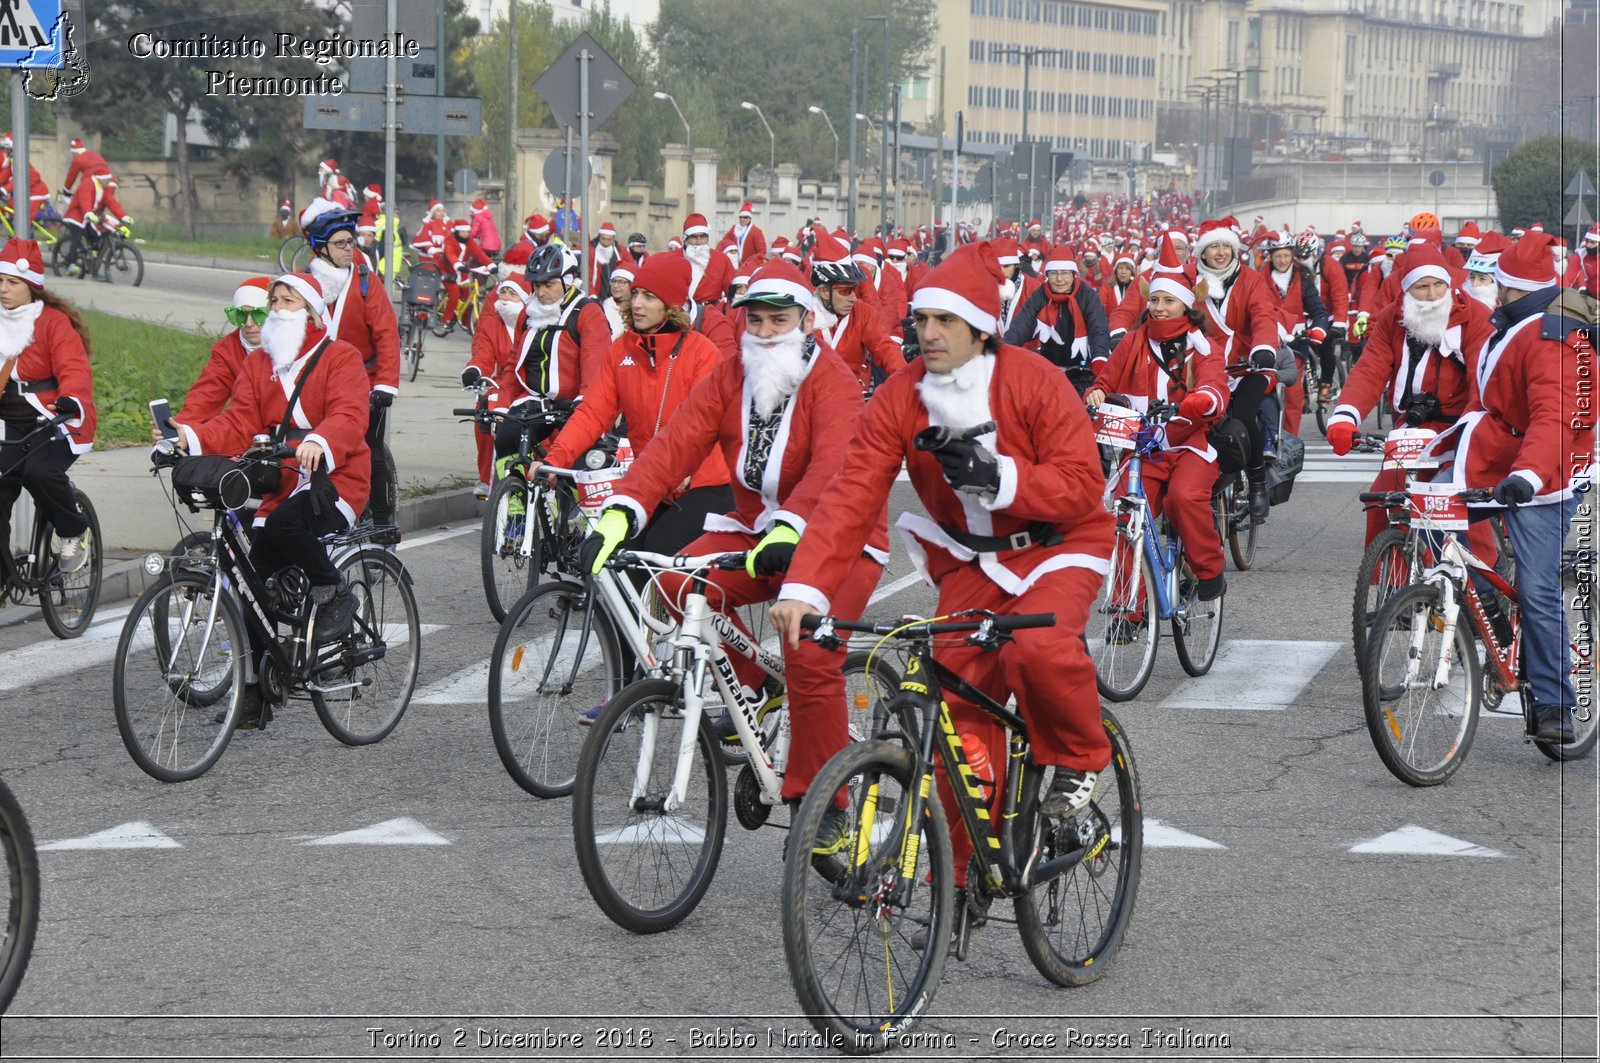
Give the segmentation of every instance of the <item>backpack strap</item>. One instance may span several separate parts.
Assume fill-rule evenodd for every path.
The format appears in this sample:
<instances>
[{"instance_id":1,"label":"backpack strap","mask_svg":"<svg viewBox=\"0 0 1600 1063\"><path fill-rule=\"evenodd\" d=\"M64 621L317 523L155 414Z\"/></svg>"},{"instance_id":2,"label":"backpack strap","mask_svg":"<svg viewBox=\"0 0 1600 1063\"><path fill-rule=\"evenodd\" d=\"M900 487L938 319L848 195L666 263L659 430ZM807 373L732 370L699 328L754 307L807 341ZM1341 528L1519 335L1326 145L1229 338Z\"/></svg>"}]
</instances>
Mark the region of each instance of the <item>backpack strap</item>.
<instances>
[{"instance_id":1,"label":"backpack strap","mask_svg":"<svg viewBox=\"0 0 1600 1063\"><path fill-rule=\"evenodd\" d=\"M291 431L294 412L305 385L330 342L326 336L314 350L308 362L298 378L290 396L283 420L273 434L275 443L282 443Z\"/></svg>"}]
</instances>

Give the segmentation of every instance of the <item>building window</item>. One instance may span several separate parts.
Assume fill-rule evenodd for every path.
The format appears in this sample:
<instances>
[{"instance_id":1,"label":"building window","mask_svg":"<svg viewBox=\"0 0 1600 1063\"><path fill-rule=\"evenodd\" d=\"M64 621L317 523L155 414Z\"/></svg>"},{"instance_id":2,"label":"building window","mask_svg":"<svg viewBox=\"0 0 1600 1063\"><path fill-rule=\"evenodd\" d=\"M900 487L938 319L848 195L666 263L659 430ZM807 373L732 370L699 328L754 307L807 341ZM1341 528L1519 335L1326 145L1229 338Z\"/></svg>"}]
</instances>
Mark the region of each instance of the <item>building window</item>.
<instances>
[{"instance_id":1,"label":"building window","mask_svg":"<svg viewBox=\"0 0 1600 1063\"><path fill-rule=\"evenodd\" d=\"M1076 112L1081 115L1086 115L1090 113L1090 97L1086 94L1076 94Z\"/></svg>"},{"instance_id":2,"label":"building window","mask_svg":"<svg viewBox=\"0 0 1600 1063\"><path fill-rule=\"evenodd\" d=\"M1041 21L1041 16L1040 3L1036 0L1029 0L1027 7L1027 17L1030 22L1037 23Z\"/></svg>"},{"instance_id":3,"label":"building window","mask_svg":"<svg viewBox=\"0 0 1600 1063\"><path fill-rule=\"evenodd\" d=\"M978 107L982 106L982 87L975 85L969 85L968 98L968 106L973 107Z\"/></svg>"},{"instance_id":4,"label":"building window","mask_svg":"<svg viewBox=\"0 0 1600 1063\"><path fill-rule=\"evenodd\" d=\"M1085 6L1078 7L1078 25L1083 28L1088 28L1092 25L1093 13L1089 7Z\"/></svg>"},{"instance_id":5,"label":"building window","mask_svg":"<svg viewBox=\"0 0 1600 1063\"><path fill-rule=\"evenodd\" d=\"M1055 24L1058 22L1059 12L1056 4L1050 3L1046 3L1043 9L1043 21L1047 24Z\"/></svg>"},{"instance_id":6,"label":"building window","mask_svg":"<svg viewBox=\"0 0 1600 1063\"><path fill-rule=\"evenodd\" d=\"M1058 94L1057 110L1061 113L1071 113L1072 109L1072 99L1071 94L1063 92Z\"/></svg>"},{"instance_id":7,"label":"building window","mask_svg":"<svg viewBox=\"0 0 1600 1063\"><path fill-rule=\"evenodd\" d=\"M985 7L984 0L971 0L970 11L971 15L976 16L982 16L985 11Z\"/></svg>"},{"instance_id":8,"label":"building window","mask_svg":"<svg viewBox=\"0 0 1600 1063\"><path fill-rule=\"evenodd\" d=\"M986 106L995 109L999 108L1001 104L1001 90L997 87L988 87L986 90Z\"/></svg>"},{"instance_id":9,"label":"building window","mask_svg":"<svg viewBox=\"0 0 1600 1063\"><path fill-rule=\"evenodd\" d=\"M1112 13L1111 24L1111 29L1116 32L1120 32L1124 31L1126 23L1126 17L1125 12L1118 10Z\"/></svg>"},{"instance_id":10,"label":"building window","mask_svg":"<svg viewBox=\"0 0 1600 1063\"><path fill-rule=\"evenodd\" d=\"M1104 30L1108 28L1110 19L1109 18L1110 12L1102 8L1096 8L1094 16L1094 28Z\"/></svg>"},{"instance_id":11,"label":"building window","mask_svg":"<svg viewBox=\"0 0 1600 1063\"><path fill-rule=\"evenodd\" d=\"M1115 118L1120 118L1122 115L1122 99L1117 97L1111 97L1108 102L1109 106L1108 108L1109 116Z\"/></svg>"},{"instance_id":12,"label":"building window","mask_svg":"<svg viewBox=\"0 0 1600 1063\"><path fill-rule=\"evenodd\" d=\"M984 55L984 42L974 39L969 44L969 60L973 62L979 62L983 61Z\"/></svg>"},{"instance_id":13,"label":"building window","mask_svg":"<svg viewBox=\"0 0 1600 1063\"><path fill-rule=\"evenodd\" d=\"M1079 71L1089 71L1091 60L1089 52L1079 50L1076 54L1076 66Z\"/></svg>"},{"instance_id":14,"label":"building window","mask_svg":"<svg viewBox=\"0 0 1600 1063\"><path fill-rule=\"evenodd\" d=\"M1103 53L1094 53L1093 62L1093 70L1097 73L1105 73L1107 70L1107 56Z\"/></svg>"},{"instance_id":15,"label":"building window","mask_svg":"<svg viewBox=\"0 0 1600 1063\"><path fill-rule=\"evenodd\" d=\"M1109 57L1110 67L1110 73L1114 75L1121 75L1123 70L1123 57L1120 55L1112 55Z\"/></svg>"},{"instance_id":16,"label":"building window","mask_svg":"<svg viewBox=\"0 0 1600 1063\"><path fill-rule=\"evenodd\" d=\"M1014 20L1021 20L1023 13L1023 0L1008 0L1008 16Z\"/></svg>"},{"instance_id":17,"label":"building window","mask_svg":"<svg viewBox=\"0 0 1600 1063\"><path fill-rule=\"evenodd\" d=\"M1005 92L1005 105L1006 109L1015 110L1019 108L1021 92L1019 89L1007 89Z\"/></svg>"}]
</instances>

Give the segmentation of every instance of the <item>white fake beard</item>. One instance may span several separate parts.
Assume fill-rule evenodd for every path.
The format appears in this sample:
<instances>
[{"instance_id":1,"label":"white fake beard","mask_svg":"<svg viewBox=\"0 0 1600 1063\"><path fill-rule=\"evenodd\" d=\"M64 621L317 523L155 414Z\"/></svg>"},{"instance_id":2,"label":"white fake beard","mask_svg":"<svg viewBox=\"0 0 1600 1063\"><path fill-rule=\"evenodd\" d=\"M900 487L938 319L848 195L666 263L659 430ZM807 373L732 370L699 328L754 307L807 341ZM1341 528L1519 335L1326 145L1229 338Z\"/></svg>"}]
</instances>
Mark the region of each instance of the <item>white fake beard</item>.
<instances>
[{"instance_id":1,"label":"white fake beard","mask_svg":"<svg viewBox=\"0 0 1600 1063\"><path fill-rule=\"evenodd\" d=\"M1379 267L1382 275L1386 280L1391 273L1394 266L1395 259L1385 254L1379 261Z\"/></svg>"},{"instance_id":2,"label":"white fake beard","mask_svg":"<svg viewBox=\"0 0 1600 1063\"><path fill-rule=\"evenodd\" d=\"M294 310L275 310L269 313L268 320L261 328L262 346L270 357L275 373L282 371L299 358L307 332L309 316L306 309Z\"/></svg>"},{"instance_id":3,"label":"white fake beard","mask_svg":"<svg viewBox=\"0 0 1600 1063\"><path fill-rule=\"evenodd\" d=\"M1498 307L1498 286L1492 282L1480 285L1469 282L1463 286L1464 291L1470 296L1492 311Z\"/></svg>"},{"instance_id":4,"label":"white fake beard","mask_svg":"<svg viewBox=\"0 0 1600 1063\"><path fill-rule=\"evenodd\" d=\"M528 302L526 309L529 329L536 329L549 327L558 323L562 309L560 303L544 304L536 298Z\"/></svg>"},{"instance_id":5,"label":"white fake beard","mask_svg":"<svg viewBox=\"0 0 1600 1063\"><path fill-rule=\"evenodd\" d=\"M1012 279L1008 279L1001 285L999 290L1002 303L1008 303L1014 298L1017 293L1017 285L1016 281Z\"/></svg>"},{"instance_id":6,"label":"white fake beard","mask_svg":"<svg viewBox=\"0 0 1600 1063\"><path fill-rule=\"evenodd\" d=\"M890 266L900 274L902 278L906 277L908 269L908 264L906 260L898 260L890 259Z\"/></svg>"},{"instance_id":7,"label":"white fake beard","mask_svg":"<svg viewBox=\"0 0 1600 1063\"><path fill-rule=\"evenodd\" d=\"M819 301L814 311L814 331L830 331L837 326L841 318L833 313L830 309Z\"/></svg>"},{"instance_id":8,"label":"white fake beard","mask_svg":"<svg viewBox=\"0 0 1600 1063\"><path fill-rule=\"evenodd\" d=\"M763 419L769 418L794 395L805 372L805 347L808 336L802 328L797 327L779 336L762 339L747 331L741 338L741 359L755 412Z\"/></svg>"},{"instance_id":9,"label":"white fake beard","mask_svg":"<svg viewBox=\"0 0 1600 1063\"><path fill-rule=\"evenodd\" d=\"M687 245L684 249L685 257L697 271L703 271L709 263L712 250L709 244Z\"/></svg>"},{"instance_id":10,"label":"white fake beard","mask_svg":"<svg viewBox=\"0 0 1600 1063\"><path fill-rule=\"evenodd\" d=\"M1437 346L1443 339L1448 323L1453 301L1449 296L1433 301L1418 300L1407 292L1402 295L1402 324L1409 336L1430 347Z\"/></svg>"},{"instance_id":11,"label":"white fake beard","mask_svg":"<svg viewBox=\"0 0 1600 1063\"><path fill-rule=\"evenodd\" d=\"M44 307L44 302L35 300L13 310L0 310L0 360L12 359L32 343L36 322Z\"/></svg>"},{"instance_id":12,"label":"white fake beard","mask_svg":"<svg viewBox=\"0 0 1600 1063\"><path fill-rule=\"evenodd\" d=\"M494 304L495 312L509 330L513 328L518 316L524 309L520 303L510 303L497 299Z\"/></svg>"},{"instance_id":13,"label":"white fake beard","mask_svg":"<svg viewBox=\"0 0 1600 1063\"><path fill-rule=\"evenodd\" d=\"M1280 296L1286 295L1291 274L1291 271L1281 271L1273 270L1271 274L1272 281Z\"/></svg>"},{"instance_id":14,"label":"white fake beard","mask_svg":"<svg viewBox=\"0 0 1600 1063\"><path fill-rule=\"evenodd\" d=\"M342 268L334 266L321 257L313 257L310 263L310 271L322 288L325 302L331 307L335 304L348 283L352 270L348 267Z\"/></svg>"},{"instance_id":15,"label":"white fake beard","mask_svg":"<svg viewBox=\"0 0 1600 1063\"><path fill-rule=\"evenodd\" d=\"M989 385L995 363L995 357L986 353L970 360L949 373L927 372L917 386L920 398L929 415L930 424L965 429L993 420L989 400ZM976 440L991 453L997 456L996 434L989 431Z\"/></svg>"}]
</instances>

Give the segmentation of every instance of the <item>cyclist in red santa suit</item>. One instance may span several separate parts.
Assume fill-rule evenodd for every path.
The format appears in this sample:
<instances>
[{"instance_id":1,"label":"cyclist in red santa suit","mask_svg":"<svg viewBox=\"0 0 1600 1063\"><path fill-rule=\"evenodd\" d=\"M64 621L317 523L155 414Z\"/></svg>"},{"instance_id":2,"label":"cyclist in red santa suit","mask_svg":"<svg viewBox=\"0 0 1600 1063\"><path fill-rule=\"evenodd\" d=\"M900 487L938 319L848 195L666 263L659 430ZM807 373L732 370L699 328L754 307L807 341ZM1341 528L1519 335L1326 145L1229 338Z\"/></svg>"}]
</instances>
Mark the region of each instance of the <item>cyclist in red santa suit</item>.
<instances>
[{"instance_id":1,"label":"cyclist in red santa suit","mask_svg":"<svg viewBox=\"0 0 1600 1063\"><path fill-rule=\"evenodd\" d=\"M469 361L461 376L462 388L473 388L482 384L488 386L485 394L490 410L505 411L510 398L501 399L501 383L513 380L526 326L526 308L533 299L532 287L523 271L519 270L498 283L490 304L493 320L487 312L474 335ZM475 424L473 428L478 470L480 479L476 490L480 497L487 498L493 478L494 450L494 431Z\"/></svg>"},{"instance_id":2,"label":"cyclist in red santa suit","mask_svg":"<svg viewBox=\"0 0 1600 1063\"><path fill-rule=\"evenodd\" d=\"M1329 325L1328 313L1317 290L1317 283L1311 272L1295 261L1293 240L1287 232L1272 232L1262 244L1269 258L1260 269L1278 310L1280 337L1294 353L1298 371L1294 382L1284 389L1283 430L1298 437L1305 401L1304 379L1306 358L1311 348L1327 340Z\"/></svg>"},{"instance_id":3,"label":"cyclist in red santa suit","mask_svg":"<svg viewBox=\"0 0 1600 1063\"><path fill-rule=\"evenodd\" d=\"M1113 519L1100 501L1104 482L1088 416L1061 371L1038 355L998 343L1001 273L992 245L962 245L931 272L912 298L923 358L883 383L858 420L842 466L809 519L771 618L789 646L800 645L802 616L829 611L850 587L857 558L903 464L929 516L907 513L899 518L915 565L939 590L938 614L976 608L1007 614L1054 612L1056 627L1020 630L996 653L964 644L936 649L937 658L1002 704L1012 692L1027 723L1036 762L1056 769L1042 808L1053 817L1087 804L1111 755L1083 635L1092 603L1109 568ZM1005 750L1000 726L947 689L956 728L997 753ZM963 433L992 423L996 428L970 441L952 440L932 452L916 449L915 438L935 424ZM963 830L953 835L955 878L963 887L972 845ZM939 787L947 808L953 801L940 765ZM994 802L1005 790L997 778Z\"/></svg>"},{"instance_id":4,"label":"cyclist in red santa suit","mask_svg":"<svg viewBox=\"0 0 1600 1063\"><path fill-rule=\"evenodd\" d=\"M884 330L880 320L871 307L862 305L858 296L866 282L865 274L836 237L819 231L812 256L811 279L815 287L814 329L827 346L834 350L851 370L864 391L904 366L906 361L900 346Z\"/></svg>"}]
</instances>

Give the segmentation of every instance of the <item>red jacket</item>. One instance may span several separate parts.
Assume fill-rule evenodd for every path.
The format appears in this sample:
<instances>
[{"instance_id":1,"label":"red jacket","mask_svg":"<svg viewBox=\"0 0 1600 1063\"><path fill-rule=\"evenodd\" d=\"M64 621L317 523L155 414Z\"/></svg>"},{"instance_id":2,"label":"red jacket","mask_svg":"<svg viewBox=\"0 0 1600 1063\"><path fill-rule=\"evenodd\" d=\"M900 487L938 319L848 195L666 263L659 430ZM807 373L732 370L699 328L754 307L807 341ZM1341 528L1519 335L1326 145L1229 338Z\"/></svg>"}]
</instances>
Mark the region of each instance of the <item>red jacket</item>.
<instances>
[{"instance_id":1,"label":"red jacket","mask_svg":"<svg viewBox=\"0 0 1600 1063\"><path fill-rule=\"evenodd\" d=\"M1278 326L1279 318L1273 292L1268 291L1269 283L1257 272L1240 264L1229 286L1216 285L1207 277L1208 290L1203 302L1210 318L1207 332L1214 350L1220 349L1227 365L1245 362L1257 351L1264 351L1274 355L1279 344ZM1196 267L1192 263L1185 268L1192 285L1197 275ZM1276 375L1274 368L1262 370Z\"/></svg>"},{"instance_id":2,"label":"red jacket","mask_svg":"<svg viewBox=\"0 0 1600 1063\"><path fill-rule=\"evenodd\" d=\"M200 375L189 389L182 403L181 414L185 420L198 423L211 419L221 412L227 403L249 352L245 349L239 330L235 329L224 336L212 347L210 357Z\"/></svg>"},{"instance_id":3,"label":"red jacket","mask_svg":"<svg viewBox=\"0 0 1600 1063\"><path fill-rule=\"evenodd\" d=\"M112 171L106 161L99 153L87 149L74 155L62 184L63 190L71 191L79 177L100 178L106 183L105 179L112 178Z\"/></svg>"},{"instance_id":4,"label":"red jacket","mask_svg":"<svg viewBox=\"0 0 1600 1063\"><path fill-rule=\"evenodd\" d=\"M537 396L577 399L601 370L612 343L610 325L598 300L583 296L579 289L573 288L557 325L539 329L522 328L510 380L500 379L500 397L508 407L526 402ZM540 345L555 342L554 355Z\"/></svg>"},{"instance_id":5,"label":"red jacket","mask_svg":"<svg viewBox=\"0 0 1600 1063\"><path fill-rule=\"evenodd\" d=\"M29 164L29 201L41 201L49 198L50 190L35 167ZM12 167L9 159L0 168L0 188L4 189L8 202L15 203Z\"/></svg>"},{"instance_id":6,"label":"red jacket","mask_svg":"<svg viewBox=\"0 0 1600 1063\"><path fill-rule=\"evenodd\" d=\"M1350 312L1349 286L1343 269L1335 260L1324 256L1317 271L1318 291L1332 324L1341 327L1346 325Z\"/></svg>"},{"instance_id":7,"label":"red jacket","mask_svg":"<svg viewBox=\"0 0 1600 1063\"><path fill-rule=\"evenodd\" d=\"M1132 328L1146 308L1148 277L1135 277L1118 299L1115 281L1109 281L1099 289L1103 301L1109 300L1115 304L1107 306L1108 329L1114 338L1119 331L1125 332Z\"/></svg>"},{"instance_id":8,"label":"red jacket","mask_svg":"<svg viewBox=\"0 0 1600 1063\"><path fill-rule=\"evenodd\" d=\"M727 316L713 304L707 303L697 305L692 314L694 330L707 338L726 357L735 357L738 352L738 336Z\"/></svg>"},{"instance_id":9,"label":"red jacket","mask_svg":"<svg viewBox=\"0 0 1600 1063\"><path fill-rule=\"evenodd\" d=\"M55 416L48 408L62 395L74 399L81 408L82 414L59 428L59 433L68 438L70 450L75 454L87 453L92 449L97 421L92 370L81 338L63 311L38 303L39 309L31 343L20 351L10 370L10 378L18 381L25 399L42 417Z\"/></svg>"},{"instance_id":10,"label":"red jacket","mask_svg":"<svg viewBox=\"0 0 1600 1063\"><path fill-rule=\"evenodd\" d=\"M1180 403L1192 393L1202 394L1210 400L1207 409L1197 420L1175 414L1167 424L1164 449L1181 448L1192 451L1213 462L1217 456L1203 432L1225 415L1229 396L1228 379L1223 361L1200 332L1189 331L1179 352L1181 360L1168 367L1179 378L1176 382L1160 366L1164 353L1151 336L1149 320L1125 336L1110 358L1097 363L1097 375L1092 387L1131 398L1137 408L1144 409L1153 401Z\"/></svg>"},{"instance_id":11,"label":"red jacket","mask_svg":"<svg viewBox=\"0 0 1600 1063\"><path fill-rule=\"evenodd\" d=\"M730 245L739 247L740 270L757 268L767 257L767 241L761 229L753 223L745 231L742 245L740 245L736 225L731 227L719 243L719 249Z\"/></svg>"},{"instance_id":12,"label":"red jacket","mask_svg":"<svg viewBox=\"0 0 1600 1063\"><path fill-rule=\"evenodd\" d=\"M526 324L525 311L519 315L509 330L491 307L485 314L474 335L468 365L478 369L483 378L493 385L487 393L489 405L493 409L506 409L509 403L501 398L512 389L508 383L514 379L516 361L519 354Z\"/></svg>"},{"instance_id":13,"label":"red jacket","mask_svg":"<svg viewBox=\"0 0 1600 1063\"><path fill-rule=\"evenodd\" d=\"M1317 284L1311 273L1296 262L1290 266L1285 291L1279 292L1270 264L1261 266L1259 273L1265 283L1265 287L1276 309L1281 330L1280 339L1287 339L1313 327L1327 328L1329 323L1325 307L1319 307L1320 298L1310 298L1316 294Z\"/></svg>"},{"instance_id":14,"label":"red jacket","mask_svg":"<svg viewBox=\"0 0 1600 1063\"><path fill-rule=\"evenodd\" d=\"M485 252L470 235L464 244L451 233L445 237L442 253L446 280L454 278L461 282L465 282L467 272L473 268L486 269L493 267L494 263Z\"/></svg>"},{"instance_id":15,"label":"red jacket","mask_svg":"<svg viewBox=\"0 0 1600 1063\"><path fill-rule=\"evenodd\" d=\"M1576 288L1596 298L1600 298L1600 251L1594 252L1580 251L1569 256L1568 263L1562 281L1562 286Z\"/></svg>"},{"instance_id":16,"label":"red jacket","mask_svg":"<svg viewBox=\"0 0 1600 1063\"><path fill-rule=\"evenodd\" d=\"M370 454L365 440L369 414L366 379L359 352L347 342L331 340L301 391L289 440L317 441L325 452L322 467L329 473L340 500L339 508L353 525L366 504L370 486ZM190 454L213 453L237 456L249 447L255 434L275 432L284 419L298 373L274 378L270 357L247 358L226 411L201 424L183 423ZM276 506L303 486L296 462L288 458L277 489L263 499L254 522L259 525ZM327 334L321 330L308 334L302 353L302 360Z\"/></svg>"},{"instance_id":17,"label":"red jacket","mask_svg":"<svg viewBox=\"0 0 1600 1063\"><path fill-rule=\"evenodd\" d=\"M814 331L821 341L832 348L856 377L862 390L870 386L872 375L869 362L876 364L888 375L907 365L901 347L884 331L880 320L871 306L864 306L859 299L850 315L837 322L831 329L818 326Z\"/></svg>"},{"instance_id":18,"label":"red jacket","mask_svg":"<svg viewBox=\"0 0 1600 1063\"><path fill-rule=\"evenodd\" d=\"M745 460L750 409L742 359L722 359L675 413L653 447L639 456L611 500L632 510L637 521L652 510L681 479L685 470L712 460L730 472L735 508L731 514L707 517L706 531L738 531L762 536L778 520L803 533L847 451L848 435L839 428L854 421L864 403L848 369L824 344L818 343L798 388L787 404L759 482L746 482ZM879 499L866 542L868 552L880 562L887 560L887 495Z\"/></svg>"},{"instance_id":19,"label":"red jacket","mask_svg":"<svg viewBox=\"0 0 1600 1063\"><path fill-rule=\"evenodd\" d=\"M367 262L364 255L359 254L350 269L350 276L336 301L329 307L327 327L330 335L355 347L361 357L368 379L369 389L398 394L400 363L400 346L397 319L383 279ZM363 268L366 272L366 294L361 293Z\"/></svg>"},{"instance_id":20,"label":"red jacket","mask_svg":"<svg viewBox=\"0 0 1600 1063\"><path fill-rule=\"evenodd\" d=\"M434 261L443 267L443 251L448 232L447 221L434 219L429 217L419 227L411 245L421 259Z\"/></svg>"},{"instance_id":21,"label":"red jacket","mask_svg":"<svg viewBox=\"0 0 1600 1063\"><path fill-rule=\"evenodd\" d=\"M720 303L725 300L735 275L733 266L727 255L720 251L713 249L707 266L691 295L692 301L699 303Z\"/></svg>"},{"instance_id":22,"label":"red jacket","mask_svg":"<svg viewBox=\"0 0 1600 1063\"><path fill-rule=\"evenodd\" d=\"M593 379L586 379L582 401L550 445L548 463L567 468L616 423L619 414L627 419L629 442L640 459L652 452L648 445L675 418L698 383L711 374L725 359L715 346L698 333L678 331L643 335L629 330L615 340ZM708 453L693 471L690 488L728 484L728 471L719 453ZM651 501L656 504L675 489L690 469L686 467ZM653 503L638 524L641 528L655 507Z\"/></svg>"},{"instance_id":23,"label":"red jacket","mask_svg":"<svg viewBox=\"0 0 1600 1063\"><path fill-rule=\"evenodd\" d=\"M904 281L898 270L890 266L884 265L878 268L873 281L878 297L879 318L885 332L893 336L902 336L902 325L907 315L909 303Z\"/></svg>"},{"instance_id":24,"label":"red jacket","mask_svg":"<svg viewBox=\"0 0 1600 1063\"><path fill-rule=\"evenodd\" d=\"M913 440L931 422L917 387L927 373L922 360L887 379L859 417L839 471L808 520L827 534L803 536L788 573L783 596L802 600L825 612L866 541L904 463L912 484L929 516L905 512L896 524L905 532L914 563L934 585L954 570L973 565L1006 594L1020 594L1047 572L1072 567L1108 573L1114 521L1101 502L1104 481L1088 415L1064 374L1039 355L1003 344L997 356L980 356L992 362L987 404L998 427L993 443L1001 465L1001 487L993 499L955 492L934 455L916 449ZM953 541L940 525L979 535L1010 536L1033 530L1041 522L1062 536L1060 544L975 554Z\"/></svg>"},{"instance_id":25,"label":"red jacket","mask_svg":"<svg viewBox=\"0 0 1600 1063\"><path fill-rule=\"evenodd\" d=\"M1473 405L1474 374L1483 349L1493 332L1487 308L1455 288L1451 290L1452 307L1441 348L1425 351L1420 358L1410 359L1400 301L1391 304L1370 318L1363 355L1354 363L1330 420L1344 418L1358 426L1381 399L1392 409L1401 409L1405 389L1404 369L1410 367L1412 396L1429 391L1438 396L1445 420L1425 425L1438 431L1450 425Z\"/></svg>"}]
</instances>

